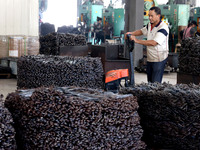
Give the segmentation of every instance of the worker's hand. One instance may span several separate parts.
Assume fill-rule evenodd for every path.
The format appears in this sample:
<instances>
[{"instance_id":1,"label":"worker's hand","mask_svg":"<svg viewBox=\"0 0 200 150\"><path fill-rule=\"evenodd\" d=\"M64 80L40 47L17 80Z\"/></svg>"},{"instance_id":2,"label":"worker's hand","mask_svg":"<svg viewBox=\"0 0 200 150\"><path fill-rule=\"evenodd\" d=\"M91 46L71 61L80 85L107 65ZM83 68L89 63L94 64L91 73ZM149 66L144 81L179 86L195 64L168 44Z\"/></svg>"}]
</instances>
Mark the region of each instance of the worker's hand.
<instances>
[{"instance_id":1,"label":"worker's hand","mask_svg":"<svg viewBox=\"0 0 200 150\"><path fill-rule=\"evenodd\" d=\"M132 35L130 38L130 40L132 40L136 42L136 40L137 40L135 36Z\"/></svg>"},{"instance_id":2,"label":"worker's hand","mask_svg":"<svg viewBox=\"0 0 200 150\"><path fill-rule=\"evenodd\" d=\"M132 32L127 32L125 35L125 41L127 39L127 35L130 34L132 35Z\"/></svg>"}]
</instances>

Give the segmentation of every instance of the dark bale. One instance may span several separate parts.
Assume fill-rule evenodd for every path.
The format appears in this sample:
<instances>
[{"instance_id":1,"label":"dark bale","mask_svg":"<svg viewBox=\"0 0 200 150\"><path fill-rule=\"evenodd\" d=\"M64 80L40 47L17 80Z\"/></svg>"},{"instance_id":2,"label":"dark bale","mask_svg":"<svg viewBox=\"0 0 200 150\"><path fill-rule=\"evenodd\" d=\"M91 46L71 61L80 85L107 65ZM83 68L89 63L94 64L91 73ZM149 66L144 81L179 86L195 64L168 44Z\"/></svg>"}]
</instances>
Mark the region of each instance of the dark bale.
<instances>
[{"instance_id":1,"label":"dark bale","mask_svg":"<svg viewBox=\"0 0 200 150\"><path fill-rule=\"evenodd\" d=\"M182 73L194 75L200 75L200 43L200 38L189 38L182 41L181 46L179 57L179 69L180 73Z\"/></svg>"},{"instance_id":2,"label":"dark bale","mask_svg":"<svg viewBox=\"0 0 200 150\"><path fill-rule=\"evenodd\" d=\"M82 35L73 34L65 33L67 34L61 33L52 33L44 36L40 36L40 54L51 55L59 55L60 53L60 47L67 46L85 46L86 44L86 37Z\"/></svg>"},{"instance_id":3,"label":"dark bale","mask_svg":"<svg viewBox=\"0 0 200 150\"><path fill-rule=\"evenodd\" d=\"M122 93L127 94L132 94L138 97L139 109L138 111L141 118L141 124L144 130L144 134L143 139L149 147L155 147L163 149L189 150L196 150L200 149L200 87L193 85L178 85L174 86L165 83L164 85L154 83L156 84L144 84L138 85L134 88L126 88L122 90Z\"/></svg>"},{"instance_id":4,"label":"dark bale","mask_svg":"<svg viewBox=\"0 0 200 150\"><path fill-rule=\"evenodd\" d=\"M77 86L82 87L99 88L103 88L104 83L103 80L103 69L101 61L101 59L99 58L84 57L60 56L51 56L40 55L36 56L26 56L19 58L17 65L18 69L18 75L17 84L18 88L34 88L43 86L47 87L52 85L57 86Z\"/></svg>"},{"instance_id":5,"label":"dark bale","mask_svg":"<svg viewBox=\"0 0 200 150\"><path fill-rule=\"evenodd\" d=\"M55 31L55 25L54 24L46 23L42 23L41 26L41 35L45 36L46 35L50 33L56 32Z\"/></svg>"},{"instance_id":6,"label":"dark bale","mask_svg":"<svg viewBox=\"0 0 200 150\"><path fill-rule=\"evenodd\" d=\"M145 148L145 144L141 140L143 131L140 125L140 119L137 110L138 108L137 99L131 95L119 95L111 93L107 93L100 90L88 89L82 88L66 87L64 88L44 88L33 90L26 90L18 91L9 95L6 100L6 105L12 113L16 126L16 130L18 134L17 139L20 149L52 149L75 150L79 149L96 150L109 150L113 149L136 150Z\"/></svg>"},{"instance_id":7,"label":"dark bale","mask_svg":"<svg viewBox=\"0 0 200 150\"><path fill-rule=\"evenodd\" d=\"M7 108L5 108L2 97L3 97L0 93L0 149L5 150L14 150L18 147L16 147L15 132L13 125L14 123L11 115Z\"/></svg>"}]
</instances>

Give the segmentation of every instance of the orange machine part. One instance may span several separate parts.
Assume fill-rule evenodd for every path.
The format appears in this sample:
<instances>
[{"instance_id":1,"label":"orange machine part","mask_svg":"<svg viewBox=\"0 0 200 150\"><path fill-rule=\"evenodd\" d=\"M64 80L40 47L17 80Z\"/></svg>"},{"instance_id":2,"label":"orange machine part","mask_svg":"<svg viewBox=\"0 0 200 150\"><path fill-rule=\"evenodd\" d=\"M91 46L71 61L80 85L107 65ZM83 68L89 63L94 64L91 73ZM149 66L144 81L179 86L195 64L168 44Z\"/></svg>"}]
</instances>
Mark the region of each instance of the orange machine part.
<instances>
[{"instance_id":1,"label":"orange machine part","mask_svg":"<svg viewBox=\"0 0 200 150\"><path fill-rule=\"evenodd\" d=\"M117 80L121 78L128 77L129 75L128 69L120 69L118 70L112 70L107 72L106 74L105 83L111 82Z\"/></svg>"},{"instance_id":2,"label":"orange machine part","mask_svg":"<svg viewBox=\"0 0 200 150\"><path fill-rule=\"evenodd\" d=\"M197 23L198 27L197 25L197 30L200 34L200 17L198 17L197 19Z\"/></svg>"},{"instance_id":3,"label":"orange machine part","mask_svg":"<svg viewBox=\"0 0 200 150\"><path fill-rule=\"evenodd\" d=\"M81 15L81 22L83 22L83 12Z\"/></svg>"},{"instance_id":4,"label":"orange machine part","mask_svg":"<svg viewBox=\"0 0 200 150\"><path fill-rule=\"evenodd\" d=\"M103 25L105 25L106 21L106 17L104 15L103 21Z\"/></svg>"}]
</instances>

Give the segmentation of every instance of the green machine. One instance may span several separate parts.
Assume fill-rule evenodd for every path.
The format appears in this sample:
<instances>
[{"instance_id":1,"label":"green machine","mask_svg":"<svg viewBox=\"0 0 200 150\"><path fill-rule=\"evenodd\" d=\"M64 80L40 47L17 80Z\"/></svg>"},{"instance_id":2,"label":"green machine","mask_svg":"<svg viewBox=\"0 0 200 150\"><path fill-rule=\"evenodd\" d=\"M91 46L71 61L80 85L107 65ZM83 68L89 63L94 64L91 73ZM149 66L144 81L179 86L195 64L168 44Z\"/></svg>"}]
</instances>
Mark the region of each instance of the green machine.
<instances>
[{"instance_id":1,"label":"green machine","mask_svg":"<svg viewBox=\"0 0 200 150\"><path fill-rule=\"evenodd\" d=\"M97 17L103 18L102 17L102 13L103 5L91 5L90 9L89 16L91 19L91 24L95 24L93 23L97 22Z\"/></svg>"},{"instance_id":2,"label":"green machine","mask_svg":"<svg viewBox=\"0 0 200 150\"><path fill-rule=\"evenodd\" d=\"M104 25L105 23L106 22L107 22L113 26L114 24L114 9L112 5L112 0L111 0L109 5L106 9L105 7L102 11L103 23Z\"/></svg>"},{"instance_id":3,"label":"green machine","mask_svg":"<svg viewBox=\"0 0 200 150\"><path fill-rule=\"evenodd\" d=\"M88 27L89 27L94 24L94 22L98 21L97 20L97 17L101 17L102 19L102 13L103 5L97 5L94 3L92 3L89 1L87 2L82 5L80 5L79 14L79 21L84 22L86 23Z\"/></svg>"},{"instance_id":4,"label":"green machine","mask_svg":"<svg viewBox=\"0 0 200 150\"><path fill-rule=\"evenodd\" d=\"M114 31L113 35L116 36L120 36L122 30L123 32L125 23L124 18L124 10L123 8L119 8L115 9L110 5L109 4L108 8L103 9L103 21L104 25L106 20L107 21L113 26L114 30Z\"/></svg>"},{"instance_id":5,"label":"green machine","mask_svg":"<svg viewBox=\"0 0 200 150\"><path fill-rule=\"evenodd\" d=\"M103 9L102 11L103 17L103 22L104 26L106 21L107 22L114 28L113 35L117 37L119 37L121 33L124 29L125 22L124 19L125 10L122 8L113 8L112 0L110 0L110 3L108 7Z\"/></svg>"},{"instance_id":6,"label":"green machine","mask_svg":"<svg viewBox=\"0 0 200 150\"><path fill-rule=\"evenodd\" d=\"M96 21L97 23L97 17L98 17L102 18L102 14L103 4L95 3L92 2L88 0L83 3L79 4L78 15L78 25L86 36L89 43L90 42L94 42L92 37L91 32L93 30L93 26Z\"/></svg>"},{"instance_id":7,"label":"green machine","mask_svg":"<svg viewBox=\"0 0 200 150\"><path fill-rule=\"evenodd\" d=\"M108 7L103 9L102 11L103 17L103 22L104 26L106 21L107 22L112 25L114 29L113 34L114 36L119 37L121 33L122 30L123 32L125 23L124 16L125 12L123 11L126 11L122 8L113 8L112 0L110 0L110 3Z\"/></svg>"},{"instance_id":8,"label":"green machine","mask_svg":"<svg viewBox=\"0 0 200 150\"><path fill-rule=\"evenodd\" d=\"M110 0L110 3L108 7L103 9L102 12L103 19L103 23L104 33L105 39L112 39L114 31L113 32L114 24L114 9L112 5L112 0Z\"/></svg>"},{"instance_id":9,"label":"green machine","mask_svg":"<svg viewBox=\"0 0 200 150\"><path fill-rule=\"evenodd\" d=\"M197 25L197 30L200 34L200 7L196 7L195 9L194 7L194 13L193 20L195 20L197 22L198 26Z\"/></svg>"},{"instance_id":10,"label":"green machine","mask_svg":"<svg viewBox=\"0 0 200 150\"><path fill-rule=\"evenodd\" d=\"M169 41L169 48L170 52L175 52L176 44L180 42L180 36L179 34L181 30L185 28L188 24L189 19L190 15L190 5L184 4L174 4L173 1L170 1L169 5L161 5L157 6L161 9L162 20L169 25L170 30Z\"/></svg>"},{"instance_id":11,"label":"green machine","mask_svg":"<svg viewBox=\"0 0 200 150\"><path fill-rule=\"evenodd\" d=\"M120 9L114 9L114 36L120 36L121 31L124 30L125 21L124 20L124 9L122 8L118 8Z\"/></svg>"}]
</instances>

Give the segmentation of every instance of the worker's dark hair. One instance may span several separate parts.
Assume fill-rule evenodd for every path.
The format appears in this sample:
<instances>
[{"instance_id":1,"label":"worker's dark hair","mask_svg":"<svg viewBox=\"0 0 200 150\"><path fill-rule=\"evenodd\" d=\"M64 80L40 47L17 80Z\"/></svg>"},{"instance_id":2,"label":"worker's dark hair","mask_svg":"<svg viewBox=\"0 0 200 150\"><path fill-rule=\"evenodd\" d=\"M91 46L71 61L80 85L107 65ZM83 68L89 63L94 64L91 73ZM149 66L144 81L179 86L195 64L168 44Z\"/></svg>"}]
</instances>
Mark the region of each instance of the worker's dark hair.
<instances>
[{"instance_id":1,"label":"worker's dark hair","mask_svg":"<svg viewBox=\"0 0 200 150\"><path fill-rule=\"evenodd\" d=\"M191 23L196 26L198 26L196 21L193 20Z\"/></svg>"},{"instance_id":2,"label":"worker's dark hair","mask_svg":"<svg viewBox=\"0 0 200 150\"><path fill-rule=\"evenodd\" d=\"M191 27L193 24L191 22L187 24L189 25L186 27Z\"/></svg>"},{"instance_id":3,"label":"worker's dark hair","mask_svg":"<svg viewBox=\"0 0 200 150\"><path fill-rule=\"evenodd\" d=\"M151 7L150 10L154 10L157 15L161 15L161 9L158 7Z\"/></svg>"},{"instance_id":4,"label":"worker's dark hair","mask_svg":"<svg viewBox=\"0 0 200 150\"><path fill-rule=\"evenodd\" d=\"M101 18L97 16L97 21L101 21L100 20L102 21L102 18Z\"/></svg>"},{"instance_id":5,"label":"worker's dark hair","mask_svg":"<svg viewBox=\"0 0 200 150\"><path fill-rule=\"evenodd\" d=\"M188 23L188 27L192 26L193 25L198 26L196 21L192 20L194 21Z\"/></svg>"}]
</instances>

